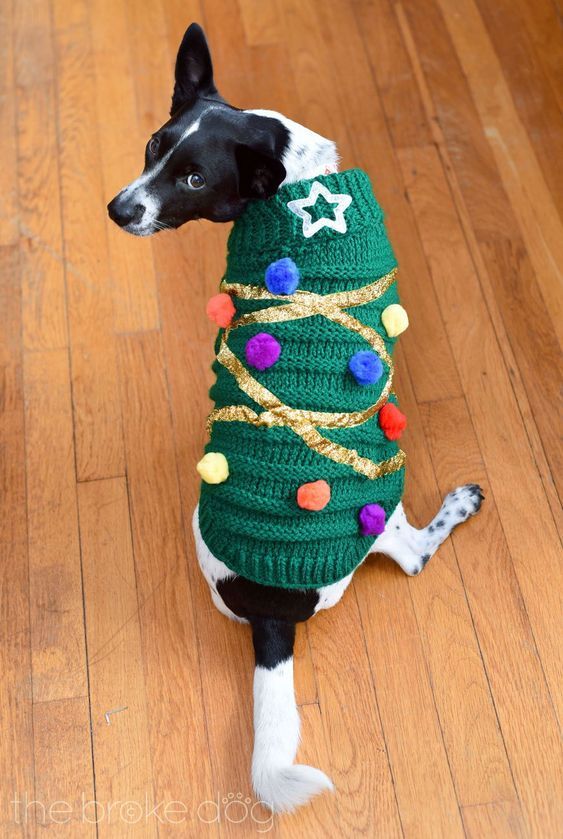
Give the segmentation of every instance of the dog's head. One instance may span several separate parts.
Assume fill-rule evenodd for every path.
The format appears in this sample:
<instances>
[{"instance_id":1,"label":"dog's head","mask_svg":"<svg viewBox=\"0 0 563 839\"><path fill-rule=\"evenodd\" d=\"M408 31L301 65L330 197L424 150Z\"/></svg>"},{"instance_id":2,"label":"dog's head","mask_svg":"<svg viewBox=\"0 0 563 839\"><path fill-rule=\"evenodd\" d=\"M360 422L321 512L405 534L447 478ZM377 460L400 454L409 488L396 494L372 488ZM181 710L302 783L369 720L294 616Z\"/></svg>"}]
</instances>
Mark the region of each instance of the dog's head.
<instances>
[{"instance_id":1,"label":"dog's head","mask_svg":"<svg viewBox=\"0 0 563 839\"><path fill-rule=\"evenodd\" d=\"M202 27L194 23L186 31L178 52L175 71L175 83L169 120L150 138L146 146L144 170L138 178L120 192L107 206L110 218L129 233L145 236L165 228L176 228L188 221L201 218L224 222L237 218L251 199L269 197L276 192L286 173L282 161L290 133L281 121L236 109L225 102L215 87L211 57Z\"/></svg>"}]
</instances>

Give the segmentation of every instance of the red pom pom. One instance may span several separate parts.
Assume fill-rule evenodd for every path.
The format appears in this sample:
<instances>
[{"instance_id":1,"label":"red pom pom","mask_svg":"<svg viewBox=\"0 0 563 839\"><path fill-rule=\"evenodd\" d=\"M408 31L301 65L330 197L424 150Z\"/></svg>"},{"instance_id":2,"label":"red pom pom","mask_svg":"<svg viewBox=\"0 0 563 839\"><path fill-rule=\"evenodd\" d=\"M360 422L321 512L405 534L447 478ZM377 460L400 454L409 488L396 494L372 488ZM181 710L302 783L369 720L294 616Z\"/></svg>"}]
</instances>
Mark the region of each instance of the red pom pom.
<instances>
[{"instance_id":1,"label":"red pom pom","mask_svg":"<svg viewBox=\"0 0 563 839\"><path fill-rule=\"evenodd\" d=\"M207 305L206 312L209 318L219 326L226 329L230 325L236 310L230 295L226 293L219 293L210 298Z\"/></svg>"},{"instance_id":2,"label":"red pom pom","mask_svg":"<svg viewBox=\"0 0 563 839\"><path fill-rule=\"evenodd\" d=\"M329 484L323 480L319 480L314 482L304 484L299 487L297 493L297 503L300 508L312 511L320 511L330 502L331 492Z\"/></svg>"},{"instance_id":3,"label":"red pom pom","mask_svg":"<svg viewBox=\"0 0 563 839\"><path fill-rule=\"evenodd\" d=\"M379 415L379 424L388 440L396 440L400 438L407 423L405 415L392 403L388 402L381 408Z\"/></svg>"}]
</instances>

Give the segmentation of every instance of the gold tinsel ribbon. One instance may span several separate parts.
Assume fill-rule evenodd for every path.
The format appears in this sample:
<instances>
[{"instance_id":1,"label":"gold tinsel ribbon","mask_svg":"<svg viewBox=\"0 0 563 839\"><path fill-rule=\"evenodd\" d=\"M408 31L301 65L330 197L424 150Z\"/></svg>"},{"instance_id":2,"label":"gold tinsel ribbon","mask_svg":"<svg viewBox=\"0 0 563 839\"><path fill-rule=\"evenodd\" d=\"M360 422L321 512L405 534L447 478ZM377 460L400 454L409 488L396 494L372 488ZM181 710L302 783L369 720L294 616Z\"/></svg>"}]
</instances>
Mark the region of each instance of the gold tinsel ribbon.
<instances>
[{"instance_id":1,"label":"gold tinsel ribbon","mask_svg":"<svg viewBox=\"0 0 563 839\"><path fill-rule=\"evenodd\" d=\"M217 360L233 375L240 389L265 410L258 414L247 406L228 406L212 411L208 419L209 434L215 421L241 421L257 426L285 426L300 436L308 447L331 460L349 466L357 472L371 479L397 471L405 464L405 453L400 450L391 458L378 462L363 457L355 450L344 447L322 436L316 428L352 428L365 422L375 415L387 400L392 388L393 362L380 335L343 310L368 303L383 295L395 280L396 269L373 283L358 289L325 295L299 290L292 295L289 304L287 296L275 295L262 287L222 282L221 290L247 300L283 300L285 305L275 305L243 315L231 324L223 333ZM228 347L228 338L231 330L251 324L285 322L315 316L320 315L357 333L373 348L387 365L389 370L388 379L376 403L363 411L332 413L294 409L284 404L272 393L255 379Z\"/></svg>"}]
</instances>

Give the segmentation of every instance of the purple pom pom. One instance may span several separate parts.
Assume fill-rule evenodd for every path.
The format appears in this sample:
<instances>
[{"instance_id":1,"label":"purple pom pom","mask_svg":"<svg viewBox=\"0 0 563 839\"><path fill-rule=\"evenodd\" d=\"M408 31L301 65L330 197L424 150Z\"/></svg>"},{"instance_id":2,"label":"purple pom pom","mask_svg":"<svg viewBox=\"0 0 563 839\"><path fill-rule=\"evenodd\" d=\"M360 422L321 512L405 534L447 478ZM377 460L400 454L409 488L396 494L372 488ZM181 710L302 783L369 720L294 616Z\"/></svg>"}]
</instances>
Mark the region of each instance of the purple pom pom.
<instances>
[{"instance_id":1,"label":"purple pom pom","mask_svg":"<svg viewBox=\"0 0 563 839\"><path fill-rule=\"evenodd\" d=\"M360 509L359 514L360 532L364 535L378 535L384 532L385 528L385 519L386 515L384 510L379 504L367 504Z\"/></svg>"},{"instance_id":2,"label":"purple pom pom","mask_svg":"<svg viewBox=\"0 0 563 839\"><path fill-rule=\"evenodd\" d=\"M379 356L370 350L356 352L350 359L348 363L348 368L356 380L360 385L365 386L375 383L381 376L383 372L383 367Z\"/></svg>"},{"instance_id":3,"label":"purple pom pom","mask_svg":"<svg viewBox=\"0 0 563 839\"><path fill-rule=\"evenodd\" d=\"M249 365L259 370L264 370L275 364L279 358L281 353L281 347L278 341L271 335L267 333L259 333L249 339L246 345L245 350L246 359Z\"/></svg>"},{"instance_id":4,"label":"purple pom pom","mask_svg":"<svg viewBox=\"0 0 563 839\"><path fill-rule=\"evenodd\" d=\"M265 283L267 288L272 294L281 295L289 295L293 294L299 285L300 275L298 268L291 258L283 258L270 264L266 270L265 275Z\"/></svg>"}]
</instances>

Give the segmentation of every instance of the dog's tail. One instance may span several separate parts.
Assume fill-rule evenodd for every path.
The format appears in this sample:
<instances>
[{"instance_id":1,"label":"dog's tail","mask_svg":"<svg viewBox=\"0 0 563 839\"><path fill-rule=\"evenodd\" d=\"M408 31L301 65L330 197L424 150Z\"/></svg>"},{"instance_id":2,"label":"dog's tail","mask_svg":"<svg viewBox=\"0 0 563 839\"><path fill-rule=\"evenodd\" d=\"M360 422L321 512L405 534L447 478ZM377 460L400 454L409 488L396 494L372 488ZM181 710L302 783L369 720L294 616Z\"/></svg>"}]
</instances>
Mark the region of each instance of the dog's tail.
<instances>
[{"instance_id":1,"label":"dog's tail","mask_svg":"<svg viewBox=\"0 0 563 839\"><path fill-rule=\"evenodd\" d=\"M256 662L254 681L254 730L255 738L252 765L252 777L254 789L261 802L275 812L290 811L306 802L316 794L333 789L332 782L322 771L307 765L297 765L293 763L298 747L300 722L294 694L293 673L293 649L296 624L269 618L251 619Z\"/></svg>"}]
</instances>

